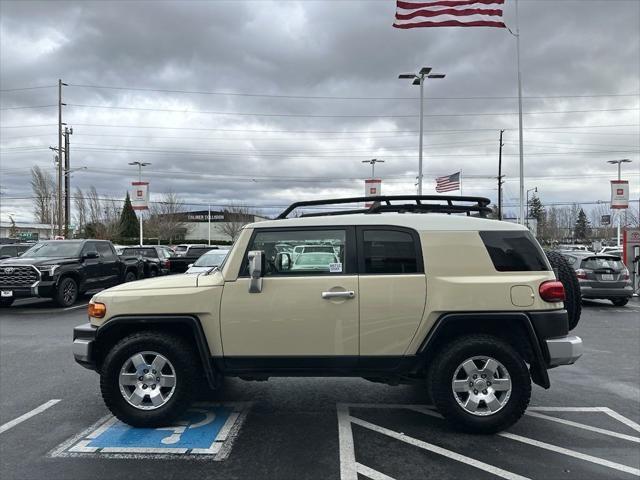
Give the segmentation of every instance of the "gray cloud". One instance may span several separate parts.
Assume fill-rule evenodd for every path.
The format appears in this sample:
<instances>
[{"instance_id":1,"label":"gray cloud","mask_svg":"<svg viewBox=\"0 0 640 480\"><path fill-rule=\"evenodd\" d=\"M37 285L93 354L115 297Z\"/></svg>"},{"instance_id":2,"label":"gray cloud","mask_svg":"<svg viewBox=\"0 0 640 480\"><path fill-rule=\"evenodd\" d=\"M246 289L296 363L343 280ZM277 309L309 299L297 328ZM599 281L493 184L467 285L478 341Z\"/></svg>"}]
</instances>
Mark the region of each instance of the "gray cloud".
<instances>
[{"instance_id":1,"label":"gray cloud","mask_svg":"<svg viewBox=\"0 0 640 480\"><path fill-rule=\"evenodd\" d=\"M430 64L448 77L426 85L427 97L514 97L516 93L515 38L501 29L421 29L402 31L391 28L395 3L391 1L69 2L35 2L1 1L0 6L0 89L56 84L58 77L72 85L95 85L168 90L346 97L414 97L394 100L306 99L173 93L69 86L64 88L64 121L73 126L72 161L89 169L74 174L73 184L85 188L93 183L104 195L122 197L135 173L126 163L140 159L154 164L146 170L155 196L172 189L188 202L222 204L238 201L253 205L280 206L299 199L361 194L368 167L360 161L377 156L387 161L377 169L387 193L411 193L417 171L417 117L399 117L418 114L417 88L397 79L397 74ZM639 197L639 180L640 2L609 0L605 1L521 1L523 87L526 97L524 107L527 112L636 109L621 111L525 115L527 189L537 185L544 202L607 200L610 158L631 158L632 197ZM426 115L425 123L426 192L433 190L433 177L463 169L465 193L496 197L497 144L498 130L505 128L506 203L517 196L517 115L466 115L518 111L515 98L426 99ZM32 165L53 168L49 146L57 143L56 126L0 129L1 216L10 211L27 220L31 214L28 201L11 198L30 195L28 170ZM1 110L0 126L56 124L56 108ZM56 104L56 88L4 92L0 97L2 108ZM291 115L283 117L216 115L196 111L238 112ZM560 95L630 94L635 96L572 98L548 98ZM73 104L181 111L177 112L77 107ZM630 127L567 129L563 127L585 125L635 125ZM513 1L505 9L507 24L514 26ZM379 115L396 117L358 117L354 115ZM303 131L360 133L307 133Z\"/></svg>"}]
</instances>

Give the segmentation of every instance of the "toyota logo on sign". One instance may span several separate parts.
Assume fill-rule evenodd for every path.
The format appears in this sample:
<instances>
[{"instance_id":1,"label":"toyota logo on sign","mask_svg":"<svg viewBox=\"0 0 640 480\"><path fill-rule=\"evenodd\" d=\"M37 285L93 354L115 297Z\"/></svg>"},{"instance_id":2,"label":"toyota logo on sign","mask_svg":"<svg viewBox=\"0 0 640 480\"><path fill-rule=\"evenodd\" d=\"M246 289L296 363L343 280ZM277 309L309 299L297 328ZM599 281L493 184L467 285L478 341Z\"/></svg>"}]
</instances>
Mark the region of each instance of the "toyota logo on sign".
<instances>
[{"instance_id":1,"label":"toyota logo on sign","mask_svg":"<svg viewBox=\"0 0 640 480\"><path fill-rule=\"evenodd\" d=\"M4 268L4 273L9 274L13 273L15 270L15 268L11 267L6 267L8 268Z\"/></svg>"}]
</instances>

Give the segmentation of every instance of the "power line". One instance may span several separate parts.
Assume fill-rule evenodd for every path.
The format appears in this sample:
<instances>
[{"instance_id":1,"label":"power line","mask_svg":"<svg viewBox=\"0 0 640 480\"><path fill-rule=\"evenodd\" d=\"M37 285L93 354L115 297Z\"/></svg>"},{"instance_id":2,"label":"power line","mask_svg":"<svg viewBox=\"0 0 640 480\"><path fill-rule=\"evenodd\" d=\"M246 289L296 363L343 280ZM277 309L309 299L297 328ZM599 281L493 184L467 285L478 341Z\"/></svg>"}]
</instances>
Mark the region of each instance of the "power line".
<instances>
[{"instance_id":1,"label":"power line","mask_svg":"<svg viewBox=\"0 0 640 480\"><path fill-rule=\"evenodd\" d=\"M0 111L12 110L25 109L50 108L48 107L58 107L58 105L56 104L51 104L49 105L42 105L24 106L4 107L0 108Z\"/></svg>"},{"instance_id":2,"label":"power line","mask_svg":"<svg viewBox=\"0 0 640 480\"><path fill-rule=\"evenodd\" d=\"M0 89L0 93L5 93L18 91L22 91L40 89L52 88L57 87L57 83L56 85L46 85L42 86L24 87L18 88L4 89Z\"/></svg>"},{"instance_id":3,"label":"power line","mask_svg":"<svg viewBox=\"0 0 640 480\"><path fill-rule=\"evenodd\" d=\"M415 97L387 97L365 96L326 96L266 94L239 92L203 91L197 91L166 89L143 88L99 85L81 84L69 84L70 87L102 89L153 92L226 96L258 97L271 98L303 99L340 100L408 100L415 101ZM640 96L640 93L632 94L598 94L576 95L525 96L524 99L574 98L626 97ZM513 99L518 98L511 96L463 96L459 97L424 97L430 100L465 100L488 99Z\"/></svg>"},{"instance_id":4,"label":"power line","mask_svg":"<svg viewBox=\"0 0 640 480\"><path fill-rule=\"evenodd\" d=\"M229 112L198 110L172 109L137 107L110 106L106 105L77 104L68 103L67 106L79 108L113 109L117 110L161 112L191 114L202 114L234 116L282 117L305 118L418 118L418 114L385 115L381 114L308 114L278 113L248 112ZM524 115L558 114L633 111L639 110L639 108L634 108L598 109L576 110L550 111L523 112ZM465 112L467 113L443 114L425 114L424 117L456 117L479 116L495 116L518 115L518 112Z\"/></svg>"}]
</instances>

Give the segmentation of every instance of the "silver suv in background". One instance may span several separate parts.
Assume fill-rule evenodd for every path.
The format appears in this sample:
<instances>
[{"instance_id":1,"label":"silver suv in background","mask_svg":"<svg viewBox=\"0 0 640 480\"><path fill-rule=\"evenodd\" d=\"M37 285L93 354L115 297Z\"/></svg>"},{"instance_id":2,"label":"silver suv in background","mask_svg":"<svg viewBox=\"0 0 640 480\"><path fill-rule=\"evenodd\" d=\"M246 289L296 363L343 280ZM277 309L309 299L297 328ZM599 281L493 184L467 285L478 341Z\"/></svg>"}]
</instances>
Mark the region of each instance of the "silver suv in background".
<instances>
[{"instance_id":1,"label":"silver suv in background","mask_svg":"<svg viewBox=\"0 0 640 480\"><path fill-rule=\"evenodd\" d=\"M627 304L633 293L629 272L619 256L606 254L597 254L590 252L561 252L574 269L579 281L582 298L591 299L608 299L616 306L623 306Z\"/></svg>"}]
</instances>

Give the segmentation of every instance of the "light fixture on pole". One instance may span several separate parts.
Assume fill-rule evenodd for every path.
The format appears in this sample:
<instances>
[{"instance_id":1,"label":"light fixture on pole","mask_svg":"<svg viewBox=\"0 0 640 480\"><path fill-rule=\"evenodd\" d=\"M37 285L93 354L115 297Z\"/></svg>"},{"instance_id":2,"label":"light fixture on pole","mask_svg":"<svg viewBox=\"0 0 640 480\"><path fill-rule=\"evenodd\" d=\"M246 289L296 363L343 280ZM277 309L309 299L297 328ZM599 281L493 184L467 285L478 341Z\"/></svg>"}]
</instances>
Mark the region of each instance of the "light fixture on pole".
<instances>
[{"instance_id":1,"label":"light fixture on pole","mask_svg":"<svg viewBox=\"0 0 640 480\"><path fill-rule=\"evenodd\" d=\"M432 68L430 67L422 67L417 74L400 74L399 79L413 79L412 84L420 86L420 123L419 146L419 158L418 181L418 195L422 195L423 171L423 139L424 95L424 79L440 79L445 78L445 74L431 74Z\"/></svg>"},{"instance_id":2,"label":"light fixture on pole","mask_svg":"<svg viewBox=\"0 0 640 480\"><path fill-rule=\"evenodd\" d=\"M613 164L617 164L617 169L618 173L617 180L620 181L621 179L621 163L631 163L631 160L627 159L622 159L618 160L610 160L606 163ZM618 212L617 218L618 216L617 227L617 246L620 247L621 245L621 216Z\"/></svg>"},{"instance_id":3,"label":"light fixture on pole","mask_svg":"<svg viewBox=\"0 0 640 480\"><path fill-rule=\"evenodd\" d=\"M142 167L147 166L152 164L149 162L143 162L135 161L133 162L129 162L129 165L137 165L138 169L139 175L138 174L140 184L142 181ZM140 246L143 246L143 215L141 210L139 220L139 240Z\"/></svg>"},{"instance_id":4,"label":"light fixture on pole","mask_svg":"<svg viewBox=\"0 0 640 480\"><path fill-rule=\"evenodd\" d=\"M363 160L362 163L367 163L371 164L372 169L371 178L374 179L375 177L375 164L378 163L385 163L385 161L384 160L376 159L372 159L370 160Z\"/></svg>"}]
</instances>

